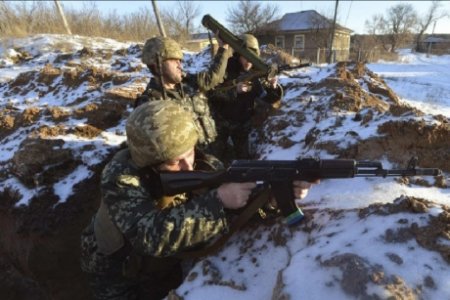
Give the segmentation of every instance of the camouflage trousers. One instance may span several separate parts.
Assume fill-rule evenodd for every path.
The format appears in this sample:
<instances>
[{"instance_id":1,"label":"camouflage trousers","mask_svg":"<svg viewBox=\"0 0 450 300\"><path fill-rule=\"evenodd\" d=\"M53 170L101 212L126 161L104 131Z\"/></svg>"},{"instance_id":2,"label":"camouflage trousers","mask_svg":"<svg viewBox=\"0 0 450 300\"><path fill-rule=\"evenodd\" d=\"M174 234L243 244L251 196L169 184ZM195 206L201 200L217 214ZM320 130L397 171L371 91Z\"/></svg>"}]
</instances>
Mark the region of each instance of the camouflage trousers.
<instances>
[{"instance_id":1,"label":"camouflage trousers","mask_svg":"<svg viewBox=\"0 0 450 300\"><path fill-rule=\"evenodd\" d=\"M183 275L181 260L174 258L155 258L147 256L141 256L132 251L131 252L125 247L110 255L106 255L99 253L93 230L93 222L83 231L81 246L81 268L87 276L94 300L135 300L139 299L154 300L164 298L170 290L175 289L182 283Z\"/></svg>"},{"instance_id":2,"label":"camouflage trousers","mask_svg":"<svg viewBox=\"0 0 450 300\"><path fill-rule=\"evenodd\" d=\"M216 121L216 127L218 135L215 140L210 146L210 152L224 162L228 162L234 159L250 159L249 144L249 136L251 129L251 122L240 123L232 122L221 119ZM228 144L231 138L232 145Z\"/></svg>"}]
</instances>

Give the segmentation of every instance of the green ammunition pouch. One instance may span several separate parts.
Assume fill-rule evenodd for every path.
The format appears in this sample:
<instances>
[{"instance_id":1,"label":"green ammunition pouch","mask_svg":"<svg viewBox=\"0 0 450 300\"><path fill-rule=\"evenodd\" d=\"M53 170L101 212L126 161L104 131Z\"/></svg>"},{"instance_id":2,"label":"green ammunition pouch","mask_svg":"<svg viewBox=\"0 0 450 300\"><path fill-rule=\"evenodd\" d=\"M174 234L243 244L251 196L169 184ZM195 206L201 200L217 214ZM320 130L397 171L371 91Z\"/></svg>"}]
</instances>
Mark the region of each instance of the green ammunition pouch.
<instances>
[{"instance_id":1,"label":"green ammunition pouch","mask_svg":"<svg viewBox=\"0 0 450 300\"><path fill-rule=\"evenodd\" d=\"M205 144L209 144L215 140L217 133L215 123L212 117L209 109L208 100L203 93L198 93L190 99L192 110L197 117L196 122L199 127L199 132L201 132L199 139L199 143L203 145Z\"/></svg>"},{"instance_id":2,"label":"green ammunition pouch","mask_svg":"<svg viewBox=\"0 0 450 300\"><path fill-rule=\"evenodd\" d=\"M208 98L202 93L195 93L193 97L187 96L183 98L169 98L167 100L176 102L189 111L193 112L195 117L195 122L199 136L199 140L198 144L203 148L215 140L217 133L215 123L211 115L208 103ZM147 89L142 95L137 98L135 105L136 107L146 102L158 99L159 100L163 99L161 92L153 89Z\"/></svg>"},{"instance_id":3,"label":"green ammunition pouch","mask_svg":"<svg viewBox=\"0 0 450 300\"><path fill-rule=\"evenodd\" d=\"M157 258L149 256L142 256L134 250L130 243L113 223L108 215L106 206L102 203L94 219L94 232L99 252L112 258L122 261L122 275L127 278L131 279L135 279L143 277L150 277L155 278L169 276L169 273L177 269L180 260L176 258Z\"/></svg>"},{"instance_id":4,"label":"green ammunition pouch","mask_svg":"<svg viewBox=\"0 0 450 300\"><path fill-rule=\"evenodd\" d=\"M96 239L97 245L100 252L106 255L110 255L116 252L120 249L125 245L125 241L123 235L111 220L111 218L109 217L106 205L102 201L94 219L94 232Z\"/></svg>"}]
</instances>

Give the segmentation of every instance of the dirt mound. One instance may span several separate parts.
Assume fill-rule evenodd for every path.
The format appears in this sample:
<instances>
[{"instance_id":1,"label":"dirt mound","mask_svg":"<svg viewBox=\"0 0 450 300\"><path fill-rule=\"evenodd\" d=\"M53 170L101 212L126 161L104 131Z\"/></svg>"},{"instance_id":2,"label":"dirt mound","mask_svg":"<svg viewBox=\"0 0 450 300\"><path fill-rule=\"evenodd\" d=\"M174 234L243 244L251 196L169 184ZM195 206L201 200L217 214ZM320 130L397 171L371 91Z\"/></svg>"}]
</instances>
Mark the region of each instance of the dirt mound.
<instances>
[{"instance_id":1,"label":"dirt mound","mask_svg":"<svg viewBox=\"0 0 450 300\"><path fill-rule=\"evenodd\" d=\"M31 138L24 141L21 145L19 150L13 155L11 172L26 186L30 188L34 188L38 186L47 185L51 185L72 172L80 162L74 160L71 150L63 148L65 142L59 139L53 140L35 139Z\"/></svg>"},{"instance_id":2,"label":"dirt mound","mask_svg":"<svg viewBox=\"0 0 450 300\"><path fill-rule=\"evenodd\" d=\"M336 69L335 76L329 76L316 84L311 86L311 90L317 90L327 94L331 91L335 92L330 102L330 109L336 109L357 112L365 108L369 107L383 113L389 109L390 105L399 105L398 97L395 94L387 85L374 74L367 69L363 64L359 63L354 64L342 62L336 65ZM368 90L364 89L363 86L368 86Z\"/></svg>"},{"instance_id":3,"label":"dirt mound","mask_svg":"<svg viewBox=\"0 0 450 300\"><path fill-rule=\"evenodd\" d=\"M445 123L433 125L428 125L420 121L390 121L378 126L378 132L383 136L373 138L360 142L356 147L355 152L356 158L360 159L364 158L375 159L380 158L385 155L390 161L397 162L401 165L406 165L411 157L419 157L421 167L434 167L438 166L446 171L450 171L450 123Z\"/></svg>"},{"instance_id":4,"label":"dirt mound","mask_svg":"<svg viewBox=\"0 0 450 300\"><path fill-rule=\"evenodd\" d=\"M450 239L450 233L448 229L448 225L450 221L450 206L443 206L443 210L436 216L430 216L427 225L420 226L416 223L412 223L408 228L404 226L399 229L387 229L383 237L387 243L394 243L405 242L411 239L415 239L419 245L429 250L439 252L442 258L450 264L450 246L438 242L442 238ZM395 200L392 204L375 204L360 210L359 214L360 218L364 218L371 214L382 215L387 215L398 214L403 212L422 213L428 213L435 205L429 201L421 198L411 197L403 197ZM407 221L403 221L403 225L408 225Z\"/></svg>"},{"instance_id":5,"label":"dirt mound","mask_svg":"<svg viewBox=\"0 0 450 300\"><path fill-rule=\"evenodd\" d=\"M13 178L34 192L27 205L16 205L21 200L23 191L7 188L0 192L0 298L31 299L89 299L87 285L79 267L79 235L97 208L100 197L99 178L104 165L119 148L114 146L96 149L94 144L111 142L106 138L99 138L118 128L127 118L134 99L142 92L148 79L144 74L135 75L143 67L124 58L128 55L139 55L143 47L137 45L112 52L92 50L88 46L76 52L60 54L38 71L24 72L8 84L0 86L7 104L0 109L0 138L13 146L14 139L24 135L12 157L0 166L0 180ZM341 128L346 119L340 114L329 128L313 127L302 141L307 146L325 150L340 157L375 159L385 156L391 161L403 164L413 155L420 157L420 167L440 167L450 172L449 124L443 116L433 125L412 120L380 121L385 115L418 117L421 112L400 103L397 97L385 83L362 64L338 64L333 74L317 83L312 83L297 101L303 101L302 110L289 102L264 123L264 136L260 136L261 141L271 141L283 148L295 147L294 133L285 133L291 126L302 127L312 117L318 124L337 112L354 113L353 120L355 127L366 128L377 120L379 136L359 140L355 144L343 148L336 142L323 142L323 137L331 136ZM379 282L408 296L410 291L400 279L384 278L378 268L356 255L343 254L321 262L324 267L338 267L345 275L341 284L345 291L358 297L365 297L363 290L367 282ZM449 257L447 248L438 248L436 241L439 235L447 235L445 224L449 223L448 215L441 214L426 227L411 226L405 236L414 238L425 247ZM77 183L63 203L54 188L55 183L64 184L65 178L80 166L93 175ZM370 213L395 213L402 207L427 210L427 203L419 199L404 200L400 203L413 203L417 204L372 207L360 212L361 218ZM283 230L273 228L269 240L279 246L285 246L288 241ZM106 70L88 62L97 58L108 61L113 68ZM276 52L279 64L292 63L291 57ZM387 242L402 238L398 232L384 234ZM14 98L19 95L28 99L18 106ZM358 139L358 128L347 133ZM107 152L94 158L90 157L92 152ZM75 143L71 142L72 136L83 137ZM51 102L52 98L63 99L56 104ZM299 86L291 85L290 89L295 90ZM392 260L399 261L398 257L392 255ZM431 278L427 284L434 284Z\"/></svg>"},{"instance_id":6,"label":"dirt mound","mask_svg":"<svg viewBox=\"0 0 450 300\"><path fill-rule=\"evenodd\" d=\"M284 108L285 118L279 118L275 116L265 123L264 131L259 137L267 143L289 148L297 144L289 139L291 134L282 131L289 126L301 127L308 115L312 116L316 123L329 120L332 112L335 116L335 122L326 127L322 126L314 126L307 133L303 141L308 148L321 149L340 158L351 158L361 160L377 160L385 158L405 168L412 157L418 157L420 167L436 167L450 172L450 121L442 115L434 116L432 120L425 121L423 112L399 102L398 96L375 74L370 71L362 64L337 63L335 72L329 76L314 84L309 85L307 90L302 93L299 100L303 102L302 110L291 110L288 105ZM370 125L377 128L376 135L363 138L358 131L365 131ZM354 113L352 129L348 124L348 113ZM336 138L336 132L345 132L341 139ZM346 145L342 144L342 139L353 140ZM320 100L311 101L312 97ZM349 129L343 129L345 124Z\"/></svg>"}]
</instances>

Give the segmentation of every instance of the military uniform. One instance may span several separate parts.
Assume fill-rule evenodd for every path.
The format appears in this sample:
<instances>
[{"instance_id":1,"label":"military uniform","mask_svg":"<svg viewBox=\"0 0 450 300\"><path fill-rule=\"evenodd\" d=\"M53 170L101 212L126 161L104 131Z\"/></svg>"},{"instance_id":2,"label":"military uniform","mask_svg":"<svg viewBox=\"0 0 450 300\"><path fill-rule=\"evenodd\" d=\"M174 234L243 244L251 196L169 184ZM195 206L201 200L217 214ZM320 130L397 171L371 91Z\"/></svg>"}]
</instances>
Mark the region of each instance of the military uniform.
<instances>
[{"instance_id":1,"label":"military uniform","mask_svg":"<svg viewBox=\"0 0 450 300\"><path fill-rule=\"evenodd\" d=\"M225 73L228 56L228 51L223 48L219 48L217 53L214 58L209 70L195 74L187 74L184 78L182 83L177 85L176 89L172 90L164 90L160 83L153 77L150 81L144 92L136 101L136 106L149 101L159 100L163 99L165 94L167 100L172 100L179 104L187 110L194 112L196 125L199 130L199 139L198 146L204 148L216 138L217 134L214 121L211 116L207 97L206 99L205 92L209 91L222 82ZM148 41L144 47L142 61L148 65L155 64L156 53L162 54L162 59L170 58L181 59L183 58L180 47L173 40L166 38L155 38ZM162 41L160 45L159 41Z\"/></svg>"},{"instance_id":2,"label":"military uniform","mask_svg":"<svg viewBox=\"0 0 450 300\"><path fill-rule=\"evenodd\" d=\"M95 299L160 299L182 282L182 277L179 254L206 244L218 235L228 231L228 223L224 209L215 189L196 196L184 194L168 198L163 195L156 166L183 153L194 146L198 138L191 114L185 111L178 105L164 101L155 101L141 105L129 117L126 128L129 148L119 151L103 170L101 180L102 198L100 208L81 236L81 267L88 275ZM209 166L220 166L213 159Z\"/></svg>"},{"instance_id":3,"label":"military uniform","mask_svg":"<svg viewBox=\"0 0 450 300\"><path fill-rule=\"evenodd\" d=\"M265 80L256 78L250 83L251 87L250 91L238 94L235 88L224 91L213 91L208 95L210 100L210 107L215 122L218 135L215 141L212 145L213 154L222 159L228 151L227 147L229 137L233 141L234 157L240 159L249 159L250 157L248 146L249 136L252 126L252 119L254 115L256 107L260 106L261 110L272 109L272 105L277 107L283 95L283 90L279 84L274 90ZM238 55L234 55L228 60L227 71L225 77L225 81L234 80L246 72L242 70Z\"/></svg>"}]
</instances>

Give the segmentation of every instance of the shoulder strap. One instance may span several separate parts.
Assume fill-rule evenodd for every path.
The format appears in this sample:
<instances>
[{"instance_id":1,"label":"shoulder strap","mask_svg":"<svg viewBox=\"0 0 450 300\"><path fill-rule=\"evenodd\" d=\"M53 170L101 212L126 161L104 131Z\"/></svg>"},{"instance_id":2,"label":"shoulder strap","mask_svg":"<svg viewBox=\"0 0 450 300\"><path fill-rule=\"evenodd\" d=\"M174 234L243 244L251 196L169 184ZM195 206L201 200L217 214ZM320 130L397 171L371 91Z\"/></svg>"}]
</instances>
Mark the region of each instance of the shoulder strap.
<instances>
[{"instance_id":1,"label":"shoulder strap","mask_svg":"<svg viewBox=\"0 0 450 300\"><path fill-rule=\"evenodd\" d=\"M142 94L137 97L134 104L134 108L136 108L142 104L147 102L151 99L163 99L162 93L156 90L151 88L147 88Z\"/></svg>"}]
</instances>

